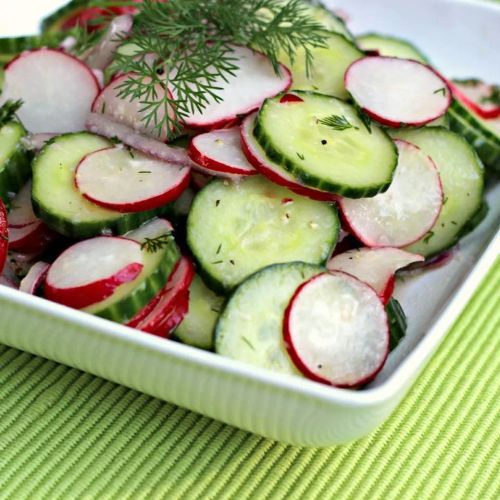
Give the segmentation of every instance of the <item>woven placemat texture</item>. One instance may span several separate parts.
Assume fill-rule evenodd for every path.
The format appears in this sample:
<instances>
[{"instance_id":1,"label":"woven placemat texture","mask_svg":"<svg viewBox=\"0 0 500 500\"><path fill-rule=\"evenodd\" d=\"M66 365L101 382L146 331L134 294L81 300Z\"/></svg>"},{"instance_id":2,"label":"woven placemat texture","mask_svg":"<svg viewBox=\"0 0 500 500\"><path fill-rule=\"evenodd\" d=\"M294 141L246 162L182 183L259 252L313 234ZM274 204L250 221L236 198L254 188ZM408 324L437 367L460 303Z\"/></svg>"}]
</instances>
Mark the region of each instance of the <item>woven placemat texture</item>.
<instances>
[{"instance_id":1,"label":"woven placemat texture","mask_svg":"<svg viewBox=\"0 0 500 500\"><path fill-rule=\"evenodd\" d=\"M0 347L0 498L17 499L129 499L226 499L262 498L311 499L453 499L497 500L500 496L500 263L499 259L436 354L402 404L385 424L369 436L353 444L323 449L301 449L269 441L79 371L6 347Z\"/></svg>"}]
</instances>

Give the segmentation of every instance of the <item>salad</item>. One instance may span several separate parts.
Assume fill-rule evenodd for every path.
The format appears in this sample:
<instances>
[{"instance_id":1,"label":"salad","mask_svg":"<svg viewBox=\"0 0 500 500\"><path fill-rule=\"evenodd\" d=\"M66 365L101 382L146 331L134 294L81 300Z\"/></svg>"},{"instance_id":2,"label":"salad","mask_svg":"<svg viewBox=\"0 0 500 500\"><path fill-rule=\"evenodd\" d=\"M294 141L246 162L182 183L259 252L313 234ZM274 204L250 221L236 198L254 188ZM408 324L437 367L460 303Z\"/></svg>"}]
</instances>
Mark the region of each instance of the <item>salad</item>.
<instances>
[{"instance_id":1,"label":"salad","mask_svg":"<svg viewBox=\"0 0 500 500\"><path fill-rule=\"evenodd\" d=\"M406 41L379 34L353 37L342 18L319 3L305 0L182 0L108 1L74 0L44 20L40 36L0 39L0 62L3 66L0 117L0 284L134 328L139 336L146 333L172 339L240 361L339 387L358 388L373 380L406 332L406 317L393 292L397 276L409 269L424 272L477 226L488 212L484 197L485 176L500 171L500 87L477 80L455 81L441 74L423 53Z\"/></svg>"}]
</instances>

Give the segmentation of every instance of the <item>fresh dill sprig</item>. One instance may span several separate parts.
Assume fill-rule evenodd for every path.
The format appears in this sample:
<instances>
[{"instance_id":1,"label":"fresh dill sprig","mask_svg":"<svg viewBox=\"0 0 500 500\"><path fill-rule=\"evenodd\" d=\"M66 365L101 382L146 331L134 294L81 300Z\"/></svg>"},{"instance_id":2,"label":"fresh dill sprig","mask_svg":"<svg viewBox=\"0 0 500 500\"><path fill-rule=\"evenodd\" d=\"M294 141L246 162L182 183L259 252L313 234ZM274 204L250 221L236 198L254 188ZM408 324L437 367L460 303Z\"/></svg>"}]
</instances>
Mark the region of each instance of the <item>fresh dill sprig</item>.
<instances>
[{"instance_id":1,"label":"fresh dill sprig","mask_svg":"<svg viewBox=\"0 0 500 500\"><path fill-rule=\"evenodd\" d=\"M344 115L338 116L340 115L331 115L324 118L318 120L318 122L333 129L337 131L341 131L353 128L354 129L359 131L359 127L352 125Z\"/></svg>"},{"instance_id":2,"label":"fresh dill sprig","mask_svg":"<svg viewBox=\"0 0 500 500\"><path fill-rule=\"evenodd\" d=\"M171 233L166 233L155 238L146 238L141 244L141 250L144 250L149 253L155 253L162 249L168 245L173 241L173 237Z\"/></svg>"},{"instance_id":3,"label":"fresh dill sprig","mask_svg":"<svg viewBox=\"0 0 500 500\"><path fill-rule=\"evenodd\" d=\"M210 102L221 102L219 82L235 75L238 69L231 45L235 44L254 48L268 56L276 72L279 72L279 56L284 53L293 63L297 49L303 49L307 67L311 68L313 48L325 46L326 35L321 25L308 15L303 0L291 0L285 4L282 0L170 0L164 3L151 0L146 0L137 6L140 13L135 17L133 31L122 43L134 48L133 53L117 53L114 65L125 73L131 73L132 77L119 84L119 97L131 101L139 101L141 105L140 111L145 126L159 136L166 133L169 139L173 139L182 129L186 117L195 112L202 112Z\"/></svg>"},{"instance_id":4,"label":"fresh dill sprig","mask_svg":"<svg viewBox=\"0 0 500 500\"><path fill-rule=\"evenodd\" d=\"M18 110L19 110L23 103L22 99L14 100L8 99L0 108L0 126L2 126L16 118L16 114Z\"/></svg>"}]
</instances>

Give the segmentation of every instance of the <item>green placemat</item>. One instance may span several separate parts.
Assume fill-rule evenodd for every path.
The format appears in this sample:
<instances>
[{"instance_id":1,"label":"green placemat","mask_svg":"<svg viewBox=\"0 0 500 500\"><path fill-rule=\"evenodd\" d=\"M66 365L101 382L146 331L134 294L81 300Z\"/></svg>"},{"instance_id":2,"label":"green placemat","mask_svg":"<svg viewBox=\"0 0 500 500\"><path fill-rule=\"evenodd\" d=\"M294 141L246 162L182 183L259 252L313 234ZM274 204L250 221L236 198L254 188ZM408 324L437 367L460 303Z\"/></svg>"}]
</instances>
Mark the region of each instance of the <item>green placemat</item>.
<instances>
[{"instance_id":1,"label":"green placemat","mask_svg":"<svg viewBox=\"0 0 500 500\"><path fill-rule=\"evenodd\" d=\"M367 499L500 499L500 263L499 259L403 403L388 422L369 436L353 444L325 449L300 449L263 439L98 378L7 347L0 347L0 498L31 499L118 498L149 499L166 498L241 499L246 498Z\"/></svg>"}]
</instances>

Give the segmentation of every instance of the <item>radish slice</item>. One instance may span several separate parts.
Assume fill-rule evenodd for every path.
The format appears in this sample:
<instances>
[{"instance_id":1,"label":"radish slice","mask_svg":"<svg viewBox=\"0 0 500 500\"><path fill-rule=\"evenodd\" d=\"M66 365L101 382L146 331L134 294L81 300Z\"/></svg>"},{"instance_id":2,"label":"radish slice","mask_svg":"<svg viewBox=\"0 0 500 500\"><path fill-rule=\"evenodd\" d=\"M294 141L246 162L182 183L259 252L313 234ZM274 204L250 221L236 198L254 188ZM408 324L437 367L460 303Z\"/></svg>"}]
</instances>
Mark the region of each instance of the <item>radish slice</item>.
<instances>
[{"instance_id":1,"label":"radish slice","mask_svg":"<svg viewBox=\"0 0 500 500\"><path fill-rule=\"evenodd\" d=\"M101 301L110 296L118 286L131 281L137 277L143 268L143 256L139 242L121 237L110 237L102 236L80 242L72 246L62 253L51 266L47 275L44 293L47 299L75 308L80 309Z\"/></svg>"},{"instance_id":2,"label":"radish slice","mask_svg":"<svg viewBox=\"0 0 500 500\"><path fill-rule=\"evenodd\" d=\"M146 125L144 120L146 114L142 109L146 106L141 100L119 97L120 88L126 81L134 78L132 73L122 74L113 79L100 93L92 105L92 113L101 113L119 123L125 125L138 132L163 142L167 140L167 130L165 126L159 135L154 128L154 123ZM156 84L155 90L158 97L165 93L165 88L160 84ZM157 117L159 121L164 120L165 112L162 107L158 113Z\"/></svg>"},{"instance_id":3,"label":"radish slice","mask_svg":"<svg viewBox=\"0 0 500 500\"><path fill-rule=\"evenodd\" d=\"M2 200L0 198L0 274L2 273L7 257L9 241L8 226L7 211L5 206Z\"/></svg>"},{"instance_id":4,"label":"radish slice","mask_svg":"<svg viewBox=\"0 0 500 500\"><path fill-rule=\"evenodd\" d=\"M211 171L216 175L220 172L240 175L245 176L258 174L258 172L248 161L242 150L240 128L234 127L232 128L213 131L196 136L191 141L188 148L188 155L195 163Z\"/></svg>"},{"instance_id":5,"label":"radish slice","mask_svg":"<svg viewBox=\"0 0 500 500\"><path fill-rule=\"evenodd\" d=\"M500 106L493 102L489 102L488 98L490 98L498 87L486 84L480 81L474 80L469 81L462 81L448 82L452 90L454 97L483 119L493 119L500 118Z\"/></svg>"},{"instance_id":6,"label":"radish slice","mask_svg":"<svg viewBox=\"0 0 500 500\"><path fill-rule=\"evenodd\" d=\"M368 285L349 275L338 271L316 275L297 289L285 312L284 327L284 341L291 358L299 370L307 377L316 381L340 387L355 387L372 380L384 365L389 351L389 330L387 316L383 305L376 293Z\"/></svg>"},{"instance_id":7,"label":"radish slice","mask_svg":"<svg viewBox=\"0 0 500 500\"><path fill-rule=\"evenodd\" d=\"M420 239L432 228L440 213L443 201L442 187L439 175L433 161L417 147L405 141L396 140L399 153L398 165L392 182L388 190L371 198L351 199L343 198L339 201L341 209L352 233L367 246L374 247L402 247L410 244Z\"/></svg>"},{"instance_id":8,"label":"radish slice","mask_svg":"<svg viewBox=\"0 0 500 500\"><path fill-rule=\"evenodd\" d=\"M40 220L34 215L31 198L31 189L32 183L30 179L23 187L15 197L12 202L11 210L8 215L8 223L10 228L21 228L38 222Z\"/></svg>"},{"instance_id":9,"label":"radish slice","mask_svg":"<svg viewBox=\"0 0 500 500\"><path fill-rule=\"evenodd\" d=\"M261 53L255 52L248 48L239 46L233 46L230 55L234 59L233 64L239 68L235 70L234 76L218 76L211 84L219 89L217 94L221 100L216 101L208 95L209 104L200 112L195 112L185 119L186 125L193 128L221 128L229 123L238 120L239 116L247 114L258 109L266 98L272 97L288 89L291 84L291 74L286 67L280 64L280 75L276 74L269 59ZM206 68L209 73L210 68Z\"/></svg>"},{"instance_id":10,"label":"radish slice","mask_svg":"<svg viewBox=\"0 0 500 500\"><path fill-rule=\"evenodd\" d=\"M59 50L47 49L39 49L32 51L25 52L9 63L5 70L5 80L2 95L3 103L8 99L22 99L23 103L17 114L24 125L31 133L57 133L72 132L84 130L86 118L90 110L91 106L99 91L98 82L89 68L78 59Z\"/></svg>"},{"instance_id":11,"label":"radish slice","mask_svg":"<svg viewBox=\"0 0 500 500\"><path fill-rule=\"evenodd\" d=\"M393 293L396 271L409 265L416 262L422 262L425 260L423 256L404 251L396 248L391 248L390 247L373 249L363 248L351 250L335 256L329 260L326 267L330 270L342 271L351 275L366 283L374 289L384 303L387 303Z\"/></svg>"},{"instance_id":12,"label":"radish slice","mask_svg":"<svg viewBox=\"0 0 500 500\"><path fill-rule=\"evenodd\" d=\"M283 186L300 195L308 197L315 200L332 202L339 198L335 195L301 185L287 172L279 165L269 159L263 149L253 136L253 130L257 113L253 113L245 118L240 127L242 149L248 160L253 166L257 170L263 175L276 184ZM286 94L285 97L289 96L294 94ZM285 102L292 102L288 100Z\"/></svg>"},{"instance_id":13,"label":"radish slice","mask_svg":"<svg viewBox=\"0 0 500 500\"><path fill-rule=\"evenodd\" d=\"M86 63L92 68L103 70L112 62L116 51L122 42L125 36L129 34L132 28L133 24L132 16L125 14L114 18L113 18L108 27L106 32L101 40L85 58Z\"/></svg>"},{"instance_id":14,"label":"radish slice","mask_svg":"<svg viewBox=\"0 0 500 500\"><path fill-rule=\"evenodd\" d=\"M123 212L136 212L154 209L162 206L178 198L189 184L190 176L190 169L186 167L178 167L150 157L138 152L122 147L117 147L99 150L84 157L77 167L75 175L75 185L84 197L101 206Z\"/></svg>"},{"instance_id":15,"label":"radish slice","mask_svg":"<svg viewBox=\"0 0 500 500\"><path fill-rule=\"evenodd\" d=\"M372 118L385 125L392 127L398 127L407 125L420 126L430 122L445 114L451 103L451 92L446 81L430 67L417 61L388 57L374 56L360 59L351 64L345 75L345 87L359 106Z\"/></svg>"},{"instance_id":16,"label":"radish slice","mask_svg":"<svg viewBox=\"0 0 500 500\"><path fill-rule=\"evenodd\" d=\"M50 229L40 219L35 222L19 228L9 228L9 251L15 250L24 254L40 254L51 243L59 236Z\"/></svg>"},{"instance_id":17,"label":"radish slice","mask_svg":"<svg viewBox=\"0 0 500 500\"><path fill-rule=\"evenodd\" d=\"M155 298L126 325L143 331L161 336L168 336L173 329L180 323L187 312L187 306L189 299L189 288L194 277L194 267L190 260L185 257L181 257L171 274L166 285Z\"/></svg>"},{"instance_id":18,"label":"radish slice","mask_svg":"<svg viewBox=\"0 0 500 500\"><path fill-rule=\"evenodd\" d=\"M154 157L160 160L182 166L194 166L194 163L189 158L185 149L178 147L170 146L159 141L142 135L126 125L119 123L112 118L98 113L90 113L87 118L86 127L89 131L111 139L117 139L129 146L143 153Z\"/></svg>"},{"instance_id":19,"label":"radish slice","mask_svg":"<svg viewBox=\"0 0 500 500\"><path fill-rule=\"evenodd\" d=\"M47 274L50 267L50 264L41 261L34 264L30 269L26 276L22 279L20 283L19 290L29 294L35 295L37 291L45 280Z\"/></svg>"}]
</instances>

